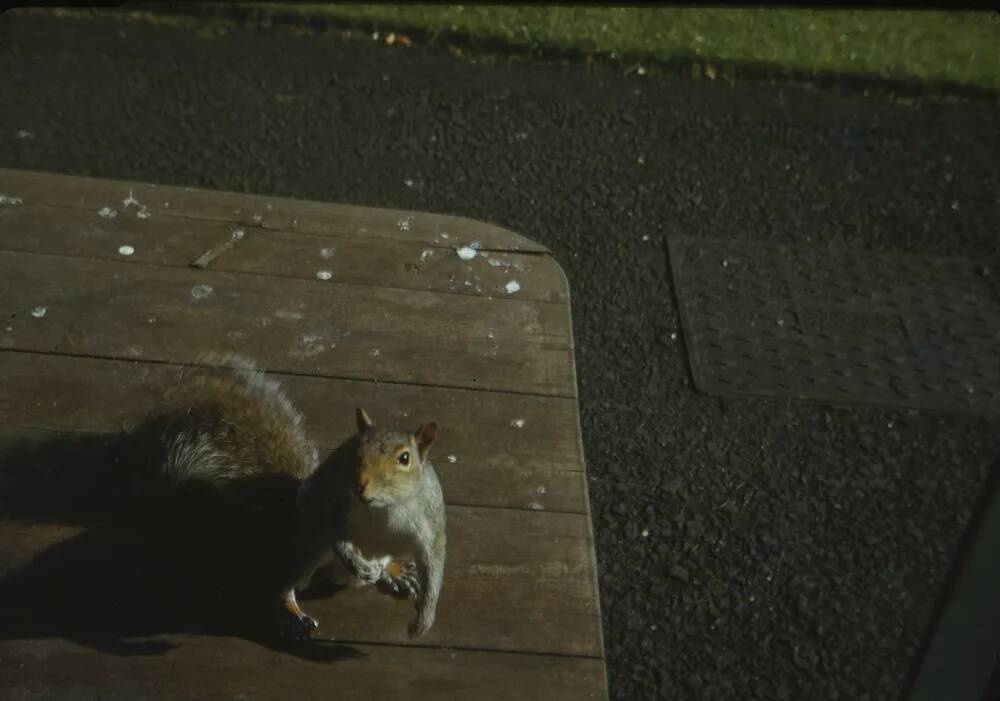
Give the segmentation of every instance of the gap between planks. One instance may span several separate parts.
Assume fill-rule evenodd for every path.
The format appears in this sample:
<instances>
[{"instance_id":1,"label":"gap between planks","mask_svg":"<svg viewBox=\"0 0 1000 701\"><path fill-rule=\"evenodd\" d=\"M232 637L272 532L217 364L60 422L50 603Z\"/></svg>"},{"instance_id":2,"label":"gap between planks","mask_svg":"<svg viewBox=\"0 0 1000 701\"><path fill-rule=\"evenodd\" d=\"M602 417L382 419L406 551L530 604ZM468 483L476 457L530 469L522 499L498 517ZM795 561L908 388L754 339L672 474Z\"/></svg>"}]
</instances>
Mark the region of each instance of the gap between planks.
<instances>
[{"instance_id":1,"label":"gap between planks","mask_svg":"<svg viewBox=\"0 0 1000 701\"><path fill-rule=\"evenodd\" d=\"M448 244L438 241L431 242L379 236L353 236L342 233L325 233L297 230L275 226L264 226L260 224L201 217L164 210L158 213L173 219L180 219L197 223L220 225L226 224L251 231L268 232L311 238L321 241L332 239L344 241L360 241L373 240L389 243L404 243L442 250L454 250L462 245ZM481 246L475 250L503 255L513 255L543 258L554 258L550 250L511 249L486 246ZM27 209L34 208L96 213L93 209L85 206L50 202L32 202L9 206ZM246 195L254 197L265 197L260 195Z\"/></svg>"},{"instance_id":2,"label":"gap between planks","mask_svg":"<svg viewBox=\"0 0 1000 701\"><path fill-rule=\"evenodd\" d=\"M295 280L314 283L314 278L280 273L266 273L217 267L211 265L224 255L225 251L211 259L207 265L181 264L170 264L145 261L87 255L82 256L39 251L8 246L0 246L0 252L96 262L106 262L115 264L134 265L165 269L202 270L238 276ZM489 295L485 293L474 295L466 292L440 289L415 288L392 285L352 282L331 279L315 283L326 286L346 286L362 288L374 288L412 292L421 292L462 297L484 298L491 302L526 304L543 304L557 306L567 306L568 302L564 301L529 298L516 298L511 296Z\"/></svg>"},{"instance_id":3,"label":"gap between planks","mask_svg":"<svg viewBox=\"0 0 1000 701\"><path fill-rule=\"evenodd\" d=\"M298 231L302 219L302 227L324 236L328 234L333 223L366 222L357 230L365 232L365 238L430 242L440 240L443 226L455 229L476 229L476 235L471 238L482 242L499 241L510 244L505 250L514 251L531 250L547 254L547 248L521 235L497 225L460 216L373 207L179 186L0 168L0 187L11 188L8 193L30 203L58 204L79 209L99 208L113 202L116 208L125 191L136 206L153 208L146 210L170 216L189 216L201 221L220 221L271 229L290 229L274 222L286 220ZM393 236L371 236L367 226L393 231ZM143 205L134 195L136 189L147 203ZM420 223L415 230L410 227L419 217ZM341 229L342 236L352 236L346 230ZM436 233L425 230L427 226L435 228ZM170 195L176 200L171 208Z\"/></svg>"},{"instance_id":4,"label":"gap between planks","mask_svg":"<svg viewBox=\"0 0 1000 701\"><path fill-rule=\"evenodd\" d=\"M494 701L532 698L590 700L607 699L607 684L602 660L505 652L458 651L360 643L355 647L364 657L340 659L335 656L325 665L303 656L279 655L243 640L223 641L175 636L177 647L171 651L171 667L164 672L162 662L142 656L118 658L113 664L91 665L100 653L76 645L46 641L26 641L0 648L11 663L4 678L17 698L36 690L33 677L22 665L64 654L64 663L49 672L61 674L50 679L59 693L76 698L125 699L150 696L136 688L136 684L151 685L164 697L191 697L191 688L199 688L197 697L228 698L247 696L263 699L287 699L290 680L295 680L296 696L303 698L329 698L332 689L351 689L347 695L376 700L454 698ZM188 670L186 675L173 674L170 669ZM516 666L517 674L509 673Z\"/></svg>"},{"instance_id":5,"label":"gap between planks","mask_svg":"<svg viewBox=\"0 0 1000 701\"><path fill-rule=\"evenodd\" d=\"M490 252L480 248L472 260L460 260L455 246L439 246L404 240L378 240L343 236L333 247L320 235L239 225L209 220L191 220L191 226L175 226L162 220L145 221L121 215L113 219L100 219L94 212L51 205L21 205L14 207L0 205L0 250L32 255L48 255L85 260L148 265L316 281L319 272L329 272L331 278L321 278L326 285L356 285L489 298L502 301L568 304L570 287L564 271L551 255L542 253ZM118 243L138 245L123 255ZM513 280L520 288L511 294L505 287ZM66 211L72 216L57 216Z\"/></svg>"},{"instance_id":6,"label":"gap between planks","mask_svg":"<svg viewBox=\"0 0 1000 701\"><path fill-rule=\"evenodd\" d=\"M444 647L562 654L568 656L600 657L597 593L591 581L593 543L588 536L585 517L578 514L562 515L448 506L449 553L437 623L424 641L410 641L405 630L412 617L413 602L397 601L371 588L346 588L332 596L308 597L308 610L326 623L319 629L349 640L401 644L436 644ZM5 599L0 616L39 631L54 623L60 607L92 600L94 608L75 624L88 626L87 615L104 615L105 608L132 607L130 596L139 600L162 593L167 610L201 591L192 573L208 567L208 602L269 562L260 556L260 546L274 547L262 524L239 528L244 542L235 542L225 528L191 542L191 536L180 532L177 541L148 540L147 532L126 521L67 524L4 519L0 524ZM181 620L177 630L153 608L147 617L136 618L133 630L179 634L188 626ZM77 579L65 576L78 567L81 557L105 565L84 573ZM125 588L125 601L100 597L115 594L114 586ZM231 550L214 557L222 542ZM59 604L51 611L45 602L53 598ZM253 599L238 599L240 606L252 605ZM121 560L119 553L134 552L135 556ZM209 611L197 615L208 624ZM195 516L193 524L202 524L204 516ZM111 577L117 583L108 590Z\"/></svg>"},{"instance_id":7,"label":"gap between planks","mask_svg":"<svg viewBox=\"0 0 1000 701\"><path fill-rule=\"evenodd\" d=\"M446 428L436 447L434 461L448 496L462 504L522 508L534 511L589 513L589 505L583 497L585 473L578 433L578 411L574 399L487 392L266 373L280 383L307 420L308 433L317 446L337 446L354 431L353 412L358 405L366 407L380 421L399 426L433 417ZM0 421L52 433L72 432L76 435L114 435L162 406L163 392L194 366L14 351L0 358L0 380L6 383L6 395L0 402ZM37 387L38 378L45 378L43 386Z\"/></svg>"},{"instance_id":8,"label":"gap between planks","mask_svg":"<svg viewBox=\"0 0 1000 701\"><path fill-rule=\"evenodd\" d=\"M63 258L45 254L0 252L0 264L11 271L8 312L28 311L38 304L60 311L53 320L23 328L27 336L3 338L2 347L43 352L55 351L72 355L110 356L157 361L196 360L183 334L194 334L201 345L205 329L215 329L211 347L218 351L240 351L254 343L260 360L274 369L292 373L344 376L363 379L572 397L573 340L567 306L529 303L496 306L482 297L342 284L339 295L306 280L282 281L265 276L151 266L142 268L116 261ZM54 261L73 261L63 268L60 282L50 279ZM147 319L146 307L162 311L163 323L156 323L160 313ZM278 307L295 299L295 315ZM95 276L103 282L101 288L90 290ZM312 329L297 324L308 316Z\"/></svg>"},{"instance_id":9,"label":"gap between planks","mask_svg":"<svg viewBox=\"0 0 1000 701\"><path fill-rule=\"evenodd\" d=\"M52 436L83 437L98 437L105 436L107 432L92 430L71 429L55 428L15 422L5 422L0 429L0 458L4 457L2 452L4 440L7 435L21 436L33 433L44 433ZM456 501L451 499L445 493L445 502L447 506L468 509L485 509L501 511L511 511L579 516L583 515L589 517L589 510L571 510L555 508L534 509L529 507L524 507ZM324 455L332 453L336 446L317 445L320 453ZM583 477L583 471L555 470L553 471ZM0 461L0 474L3 470L3 465ZM440 472L440 464L434 467ZM593 541L592 534L588 540Z\"/></svg>"},{"instance_id":10,"label":"gap between planks","mask_svg":"<svg viewBox=\"0 0 1000 701\"><path fill-rule=\"evenodd\" d=\"M575 395L536 393L506 389L479 388L460 385L435 384L413 381L373 379L327 374L320 374L287 370L264 370L269 375L334 380L424 388L454 390L491 394L571 400L577 401ZM187 367L195 368L224 367L232 368L232 366L213 366L196 362L182 362L152 359L140 359L98 354L70 353L55 351L38 351L27 349L0 347L0 353L15 353L19 354L88 359L157 365L180 368Z\"/></svg>"}]
</instances>

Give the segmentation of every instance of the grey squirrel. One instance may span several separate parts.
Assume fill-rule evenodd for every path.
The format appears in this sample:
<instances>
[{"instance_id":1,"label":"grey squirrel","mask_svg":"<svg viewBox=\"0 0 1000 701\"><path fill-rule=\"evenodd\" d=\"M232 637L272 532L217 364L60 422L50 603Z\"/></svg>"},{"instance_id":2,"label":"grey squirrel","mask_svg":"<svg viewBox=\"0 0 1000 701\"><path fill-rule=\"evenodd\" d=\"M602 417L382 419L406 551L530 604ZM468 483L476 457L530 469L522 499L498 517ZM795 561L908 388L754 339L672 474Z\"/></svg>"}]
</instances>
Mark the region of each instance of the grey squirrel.
<instances>
[{"instance_id":1,"label":"grey squirrel","mask_svg":"<svg viewBox=\"0 0 1000 701\"><path fill-rule=\"evenodd\" d=\"M135 431L146 457L146 467L133 473L133 492L145 495L174 494L194 487L239 502L285 529L283 569L276 574L275 610L281 634L307 638L319 623L300 609L295 594L319 572L335 584L378 584L397 596L416 598L416 618L409 627L411 637L421 636L434 624L445 562L445 510L441 488L428 454L438 432L436 423L425 423L413 433L377 428L364 409L356 409L357 432L322 462L315 446L306 435L303 417L275 380L265 377L252 361L236 355L202 357L209 367L197 369L168 392L168 408L147 418ZM292 494L284 503L273 495Z\"/></svg>"}]
</instances>

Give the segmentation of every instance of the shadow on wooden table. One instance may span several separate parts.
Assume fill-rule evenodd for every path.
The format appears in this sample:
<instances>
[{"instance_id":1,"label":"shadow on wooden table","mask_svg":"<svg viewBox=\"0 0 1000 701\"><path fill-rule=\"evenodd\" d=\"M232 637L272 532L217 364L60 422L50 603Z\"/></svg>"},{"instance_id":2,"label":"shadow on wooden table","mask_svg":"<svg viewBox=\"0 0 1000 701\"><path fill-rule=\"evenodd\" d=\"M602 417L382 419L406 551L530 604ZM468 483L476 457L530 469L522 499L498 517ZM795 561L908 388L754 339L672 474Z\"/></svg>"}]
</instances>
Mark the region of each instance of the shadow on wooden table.
<instances>
[{"instance_id":1,"label":"shadow on wooden table","mask_svg":"<svg viewBox=\"0 0 1000 701\"><path fill-rule=\"evenodd\" d=\"M273 635L277 562L270 562L267 553L282 553L281 529L217 499L186 497L182 502L140 503L129 497L129 470L135 469L136 448L123 434L109 435L52 434L0 440L0 516L7 520L5 539L0 540L0 639L58 637L117 655L162 655L178 645L163 636L180 633L240 637L307 660L326 662L365 656L355 648L320 639L284 644Z\"/></svg>"}]
</instances>

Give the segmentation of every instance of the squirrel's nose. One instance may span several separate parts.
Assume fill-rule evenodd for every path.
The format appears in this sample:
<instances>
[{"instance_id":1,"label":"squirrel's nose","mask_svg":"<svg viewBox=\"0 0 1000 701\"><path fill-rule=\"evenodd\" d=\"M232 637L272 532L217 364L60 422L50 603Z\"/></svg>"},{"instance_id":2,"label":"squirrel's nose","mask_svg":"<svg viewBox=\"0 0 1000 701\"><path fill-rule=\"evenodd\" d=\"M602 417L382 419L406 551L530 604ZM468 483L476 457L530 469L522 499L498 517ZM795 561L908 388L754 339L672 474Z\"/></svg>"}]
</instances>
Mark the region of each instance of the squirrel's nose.
<instances>
[{"instance_id":1,"label":"squirrel's nose","mask_svg":"<svg viewBox=\"0 0 1000 701\"><path fill-rule=\"evenodd\" d=\"M359 496L364 497L369 483L369 480L363 478L359 478L357 482L357 488Z\"/></svg>"}]
</instances>

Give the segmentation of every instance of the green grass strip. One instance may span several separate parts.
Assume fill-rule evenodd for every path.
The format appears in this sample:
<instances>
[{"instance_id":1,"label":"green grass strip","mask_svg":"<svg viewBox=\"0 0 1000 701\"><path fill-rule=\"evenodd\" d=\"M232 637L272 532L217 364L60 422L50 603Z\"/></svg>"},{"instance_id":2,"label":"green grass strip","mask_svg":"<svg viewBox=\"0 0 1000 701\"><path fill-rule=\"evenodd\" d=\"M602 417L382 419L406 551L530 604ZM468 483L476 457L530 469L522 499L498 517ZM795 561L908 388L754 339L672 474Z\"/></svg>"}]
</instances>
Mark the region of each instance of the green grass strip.
<instances>
[{"instance_id":1,"label":"green grass strip","mask_svg":"<svg viewBox=\"0 0 1000 701\"><path fill-rule=\"evenodd\" d=\"M616 53L630 58L776 67L810 76L832 75L876 78L919 84L950 84L1000 94L1000 14L994 11L738 9L653 7L601 7L313 4L309 3L254 3L256 11L372 25L385 31L457 34L519 48L575 50L587 53Z\"/></svg>"}]
</instances>

